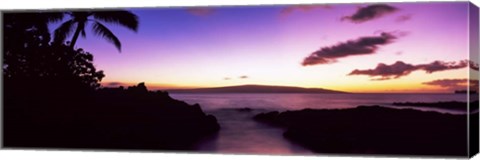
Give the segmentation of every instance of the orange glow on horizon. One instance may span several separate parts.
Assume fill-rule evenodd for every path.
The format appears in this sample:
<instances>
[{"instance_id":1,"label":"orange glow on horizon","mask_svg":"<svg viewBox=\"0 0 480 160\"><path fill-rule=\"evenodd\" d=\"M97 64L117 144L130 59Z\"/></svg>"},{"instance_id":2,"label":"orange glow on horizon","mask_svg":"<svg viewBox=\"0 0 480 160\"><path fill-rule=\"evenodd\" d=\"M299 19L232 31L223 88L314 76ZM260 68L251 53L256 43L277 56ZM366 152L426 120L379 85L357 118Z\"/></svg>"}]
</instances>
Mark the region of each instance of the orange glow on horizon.
<instances>
[{"instance_id":1,"label":"orange glow on horizon","mask_svg":"<svg viewBox=\"0 0 480 160\"><path fill-rule=\"evenodd\" d=\"M185 89L233 86L251 84L277 86L288 86L308 88L319 88L356 93L453 93L454 89L462 89L463 84L444 85L450 80L468 79L470 75L478 75L478 71L470 74L466 67L439 66L439 62L455 65L460 61L469 60L469 41L467 4L423 4L429 7L421 7L405 4L395 4L394 6L415 15L412 19L401 23L394 21L394 17L377 19L361 24L338 21L340 17L347 15L357 10L356 5L347 5L331 10L318 10L307 12L296 12L279 20L280 13L277 7L259 9L245 8L239 9L243 14L238 14L220 9L218 13L203 17L197 17L179 12L174 12L164 15L162 11L147 11L132 9L143 19L138 33L124 32L116 32L124 44L121 55L110 45L105 45L103 39L90 39L86 41L79 41L78 46L84 46L95 54L95 63L106 75L101 84L105 87L132 86L144 81L149 90ZM302 67L302 62L313 53L321 53L322 48L343 48L341 44L358 41L367 37L382 38L380 31L391 34L394 38L390 43L361 45L360 48L375 48L368 54L331 52L339 56L322 56L329 60L333 63L321 63ZM249 18L249 24L237 23L231 20ZM421 69L417 66L433 66L434 70ZM365 72L351 75L356 70ZM371 79L394 78L378 81ZM159 18L165 21L161 24L157 23ZM188 19L188 21L177 21L177 19ZM377 68L380 64L388 67ZM407 69L415 65L417 69Z\"/></svg>"},{"instance_id":2,"label":"orange glow on horizon","mask_svg":"<svg viewBox=\"0 0 480 160\"><path fill-rule=\"evenodd\" d=\"M360 84L347 86L311 86L289 85L284 85L248 83L243 84L227 85L223 86L215 85L208 86L208 85L199 86L193 85L179 85L171 84L151 83L145 82L145 84L149 90L159 90L182 89L210 88L217 87L222 87L242 85L258 85L281 86L299 87L306 88L320 88L324 89L340 91L352 93L453 93L453 90L448 89L435 86L430 86L419 84L404 84L388 85L390 84L382 85L364 85ZM112 86L108 84L113 82L102 82L102 87L117 87L122 86L126 88L130 86L138 85L136 84L141 83L128 82L122 83L118 85Z\"/></svg>"}]
</instances>

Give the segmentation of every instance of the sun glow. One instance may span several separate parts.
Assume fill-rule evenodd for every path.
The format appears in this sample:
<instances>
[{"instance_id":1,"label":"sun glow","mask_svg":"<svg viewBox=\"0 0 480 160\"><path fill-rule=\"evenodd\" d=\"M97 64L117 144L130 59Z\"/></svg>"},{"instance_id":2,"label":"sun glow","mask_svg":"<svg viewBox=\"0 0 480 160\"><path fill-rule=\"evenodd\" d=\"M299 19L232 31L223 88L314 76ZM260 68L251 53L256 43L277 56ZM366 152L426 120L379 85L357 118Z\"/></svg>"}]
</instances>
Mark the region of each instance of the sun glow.
<instances>
[{"instance_id":1,"label":"sun glow","mask_svg":"<svg viewBox=\"0 0 480 160\"><path fill-rule=\"evenodd\" d=\"M132 9L142 20L138 33L125 32L119 28L112 27L124 44L122 54L118 54L114 47L108 46L103 40L79 41L78 45L95 54L95 62L106 74L102 85L108 87L110 83L119 82L127 86L146 81L148 87L154 89L167 89L217 87L251 84L294 86L309 88L322 88L356 93L369 92L395 93L402 92L431 92L451 93L453 89L443 86L425 85L426 82L442 79L461 79L468 78L467 68L444 69L429 73L420 68L400 77L387 80L372 80L386 77L363 75L348 75L354 70L374 70L380 63L393 68L396 62L414 66L427 65L435 61L446 62L457 62L468 59L468 43L466 3L436 3L411 5L398 3L392 6L403 9L380 18L360 23L338 20L358 9L355 5L342 5L304 10L296 12L281 12L282 6L275 6L231 8L212 8L206 15L190 14L181 8L165 10ZM346 43L365 49L374 49L367 53L358 55L348 52L332 54L330 63L302 66L302 61L316 51L321 57L326 55L322 49L327 48L332 52L343 49ZM361 41L370 38L384 39L391 36L388 42L369 44ZM408 18L398 22L398 17L404 17L408 14ZM379 74L387 70L377 70ZM240 23L246 20L250 23Z\"/></svg>"}]
</instances>

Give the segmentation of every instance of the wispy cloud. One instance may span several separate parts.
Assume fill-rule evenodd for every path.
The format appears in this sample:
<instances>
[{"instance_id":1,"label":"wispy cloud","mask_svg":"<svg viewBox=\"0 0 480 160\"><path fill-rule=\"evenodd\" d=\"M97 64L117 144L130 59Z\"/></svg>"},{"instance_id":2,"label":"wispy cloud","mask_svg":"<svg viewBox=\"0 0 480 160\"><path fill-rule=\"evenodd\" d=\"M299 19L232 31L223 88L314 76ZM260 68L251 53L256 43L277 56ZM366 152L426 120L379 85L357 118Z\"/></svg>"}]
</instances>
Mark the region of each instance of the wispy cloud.
<instances>
[{"instance_id":1,"label":"wispy cloud","mask_svg":"<svg viewBox=\"0 0 480 160\"><path fill-rule=\"evenodd\" d=\"M354 70L350 73L347 75L368 75L372 77L378 76L381 78L376 78L371 80L387 80L393 78L398 78L402 76L405 76L418 69L415 65L408 64L401 61L398 61L391 65L387 65L383 63L378 64L374 69L370 69L362 70L356 69Z\"/></svg>"},{"instance_id":2,"label":"wispy cloud","mask_svg":"<svg viewBox=\"0 0 480 160\"><path fill-rule=\"evenodd\" d=\"M110 86L116 86L123 85L123 83L119 82L110 82L105 85Z\"/></svg>"},{"instance_id":3,"label":"wispy cloud","mask_svg":"<svg viewBox=\"0 0 480 160\"><path fill-rule=\"evenodd\" d=\"M243 75L238 78L243 79L245 79L250 78L248 76L244 75Z\"/></svg>"},{"instance_id":4,"label":"wispy cloud","mask_svg":"<svg viewBox=\"0 0 480 160\"><path fill-rule=\"evenodd\" d=\"M468 61L464 60L457 63L455 62L451 62L435 61L431 63L427 64L423 64L417 65L418 68L422 70L424 70L428 73L430 73L447 70L457 69L464 68L468 66Z\"/></svg>"},{"instance_id":5,"label":"wispy cloud","mask_svg":"<svg viewBox=\"0 0 480 160\"><path fill-rule=\"evenodd\" d=\"M284 8L280 11L280 15L284 16L289 15L294 12L297 11L303 12L307 12L318 9L331 9L332 7L331 5L325 4L314 4L310 5L290 5Z\"/></svg>"},{"instance_id":6,"label":"wispy cloud","mask_svg":"<svg viewBox=\"0 0 480 160\"><path fill-rule=\"evenodd\" d=\"M198 16L208 16L213 14L214 13L214 9L210 7L188 7L190 8L186 8L186 11L193 15Z\"/></svg>"},{"instance_id":7,"label":"wispy cloud","mask_svg":"<svg viewBox=\"0 0 480 160\"><path fill-rule=\"evenodd\" d=\"M428 82L425 82L421 84L428 85L437 86L448 89L457 90L465 90L469 86L468 82L470 82L470 89L473 90L478 90L479 86L479 81L477 80L459 79L441 79L432 81Z\"/></svg>"},{"instance_id":8,"label":"wispy cloud","mask_svg":"<svg viewBox=\"0 0 480 160\"><path fill-rule=\"evenodd\" d=\"M385 80L394 79L409 75L412 72L418 70L423 70L429 74L441 71L458 69L467 67L470 61L465 60L457 62L452 62L436 61L426 64L420 64L416 65L410 64L400 61L395 62L394 64L388 65L383 63L379 63L374 69L368 69L362 70L356 69L347 75L367 75L371 77L379 77L371 80Z\"/></svg>"},{"instance_id":9,"label":"wispy cloud","mask_svg":"<svg viewBox=\"0 0 480 160\"><path fill-rule=\"evenodd\" d=\"M407 15L402 15L397 17L396 20L396 22L400 22L401 24L401 22L410 21L408 20L412 19L412 15L410 14L405 14Z\"/></svg>"},{"instance_id":10,"label":"wispy cloud","mask_svg":"<svg viewBox=\"0 0 480 160\"><path fill-rule=\"evenodd\" d=\"M122 86L129 86L129 84L120 82L105 82L107 83L102 83L102 86L105 87L109 87L114 88Z\"/></svg>"},{"instance_id":11,"label":"wispy cloud","mask_svg":"<svg viewBox=\"0 0 480 160\"><path fill-rule=\"evenodd\" d=\"M242 75L237 78L239 79L247 79L250 77L246 75ZM230 77L224 77L224 80L232 80L232 78Z\"/></svg>"},{"instance_id":12,"label":"wispy cloud","mask_svg":"<svg viewBox=\"0 0 480 160\"><path fill-rule=\"evenodd\" d=\"M354 40L350 40L346 42L342 42L332 46L322 48L312 53L307 57L303 59L302 65L304 66L333 63L338 61L336 59L350 56L372 54L378 50L379 46L385 45L391 43L400 36L407 34L403 32L395 32L397 33L389 32L382 32L379 36L361 37Z\"/></svg>"},{"instance_id":13,"label":"wispy cloud","mask_svg":"<svg viewBox=\"0 0 480 160\"><path fill-rule=\"evenodd\" d=\"M375 5L371 5L364 7L359 7L358 9L353 15L349 16L345 16L340 20L348 20L354 23L361 23L375 19L379 18L384 16L395 12L398 11L398 8L389 5L383 4L373 4Z\"/></svg>"}]
</instances>

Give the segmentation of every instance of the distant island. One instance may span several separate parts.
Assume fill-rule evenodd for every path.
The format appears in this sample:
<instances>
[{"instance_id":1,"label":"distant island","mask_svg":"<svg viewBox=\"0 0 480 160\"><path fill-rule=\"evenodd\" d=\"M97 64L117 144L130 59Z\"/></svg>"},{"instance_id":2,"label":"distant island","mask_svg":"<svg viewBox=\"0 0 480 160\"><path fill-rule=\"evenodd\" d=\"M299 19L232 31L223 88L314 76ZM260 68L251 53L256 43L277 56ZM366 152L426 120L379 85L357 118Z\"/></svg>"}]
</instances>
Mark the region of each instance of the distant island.
<instances>
[{"instance_id":1,"label":"distant island","mask_svg":"<svg viewBox=\"0 0 480 160\"><path fill-rule=\"evenodd\" d=\"M281 86L259 85L241 85L239 86L230 86L224 87L206 88L188 89L184 89L166 90L170 93L347 93L347 92L317 88L307 88L287 86Z\"/></svg>"}]
</instances>

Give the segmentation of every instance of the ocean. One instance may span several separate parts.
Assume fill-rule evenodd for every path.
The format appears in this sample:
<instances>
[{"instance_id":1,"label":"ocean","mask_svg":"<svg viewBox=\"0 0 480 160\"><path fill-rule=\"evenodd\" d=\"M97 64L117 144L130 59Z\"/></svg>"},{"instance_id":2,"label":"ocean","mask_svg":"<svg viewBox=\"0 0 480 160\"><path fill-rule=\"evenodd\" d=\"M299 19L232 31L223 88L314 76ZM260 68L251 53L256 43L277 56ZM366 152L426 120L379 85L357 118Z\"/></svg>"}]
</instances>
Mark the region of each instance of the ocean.
<instances>
[{"instance_id":1,"label":"ocean","mask_svg":"<svg viewBox=\"0 0 480 160\"><path fill-rule=\"evenodd\" d=\"M236 94L230 93L228 94L170 94L173 98L185 101L190 104L199 103L204 111L210 111L220 109L247 108L258 109L284 111L282 110L296 110L308 108L317 109L328 109L351 108L361 105L377 105L390 106L394 102L428 102L451 101L467 102L467 94L289 94L285 93L273 94L266 94L262 93L256 94ZM440 110L432 108L432 110L442 112L445 110ZM478 101L478 96L472 96L477 98Z\"/></svg>"},{"instance_id":2,"label":"ocean","mask_svg":"<svg viewBox=\"0 0 480 160\"><path fill-rule=\"evenodd\" d=\"M185 94L170 94L173 98L184 101L190 104L198 103L207 114L215 115L221 127L217 135L205 139L196 146L196 151L200 152L215 153L240 154L256 154L279 155L309 155L313 153L299 145L290 142L283 138L284 129L267 125L253 120L253 116L259 113L271 111L299 110L307 108L316 109L332 109L353 108L360 105L380 105L388 107L396 107L391 105L394 102L427 102L454 101L467 102L467 94L286 94L282 93L276 94L235 94L231 93L227 94ZM423 108L409 107L414 109L435 111L444 113L461 114L461 111L454 111L432 108ZM237 110L240 108L249 108L253 110L245 111ZM479 96L474 96L476 101Z\"/></svg>"}]
</instances>

